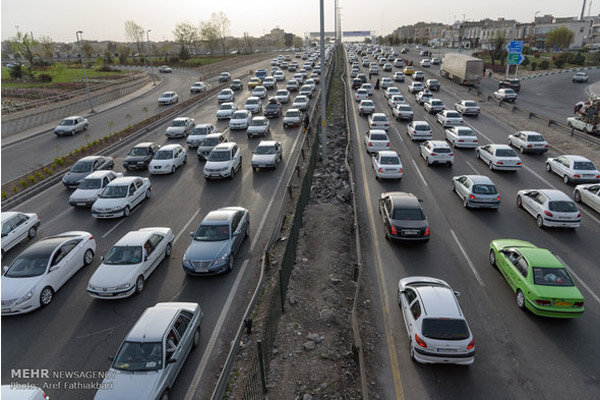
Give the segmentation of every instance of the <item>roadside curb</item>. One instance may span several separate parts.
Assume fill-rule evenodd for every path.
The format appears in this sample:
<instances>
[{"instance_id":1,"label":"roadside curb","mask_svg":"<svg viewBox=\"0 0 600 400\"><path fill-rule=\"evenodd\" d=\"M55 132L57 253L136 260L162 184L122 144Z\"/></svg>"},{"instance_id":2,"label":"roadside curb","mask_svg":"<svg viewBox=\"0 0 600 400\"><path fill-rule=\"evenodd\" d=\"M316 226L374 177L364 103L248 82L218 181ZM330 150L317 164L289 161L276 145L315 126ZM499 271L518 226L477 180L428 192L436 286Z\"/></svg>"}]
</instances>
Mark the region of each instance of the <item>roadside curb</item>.
<instances>
[{"instance_id":1,"label":"roadside curb","mask_svg":"<svg viewBox=\"0 0 600 400\"><path fill-rule=\"evenodd\" d=\"M532 79L545 76L559 74L567 72L577 72L591 70L600 69L600 66L593 66L591 67L584 67L578 68L564 69L560 70L541 73L536 74L527 76L520 78L521 80L525 80Z\"/></svg>"}]
</instances>

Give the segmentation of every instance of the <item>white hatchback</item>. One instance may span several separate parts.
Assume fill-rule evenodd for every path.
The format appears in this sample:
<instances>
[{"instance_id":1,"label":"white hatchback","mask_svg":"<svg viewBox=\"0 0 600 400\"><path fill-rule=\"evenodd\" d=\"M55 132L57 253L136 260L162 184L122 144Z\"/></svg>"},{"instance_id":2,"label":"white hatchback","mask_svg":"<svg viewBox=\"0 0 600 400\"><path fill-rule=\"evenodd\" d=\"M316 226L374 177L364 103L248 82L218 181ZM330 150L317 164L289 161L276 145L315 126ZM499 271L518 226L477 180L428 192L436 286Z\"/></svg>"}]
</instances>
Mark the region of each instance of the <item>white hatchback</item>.
<instances>
[{"instance_id":1,"label":"white hatchback","mask_svg":"<svg viewBox=\"0 0 600 400\"><path fill-rule=\"evenodd\" d=\"M576 228L580 226L581 220L581 214L577 208L575 202L562 192L558 190L550 189L526 189L517 191L517 206L524 209L536 219L537 226L541 228L548 227L559 227Z\"/></svg>"},{"instance_id":2,"label":"white hatchback","mask_svg":"<svg viewBox=\"0 0 600 400\"><path fill-rule=\"evenodd\" d=\"M186 163L187 160L186 151L180 144L170 144L161 147L155 154L153 158L149 164L148 169L150 174L165 174L174 173L176 169Z\"/></svg>"},{"instance_id":3,"label":"white hatchback","mask_svg":"<svg viewBox=\"0 0 600 400\"><path fill-rule=\"evenodd\" d=\"M445 141L439 140L428 140L420 145L420 151L421 155L426 162L429 167L433 164L445 164L451 167L454 161L454 154L451 150L449 146Z\"/></svg>"}]
</instances>

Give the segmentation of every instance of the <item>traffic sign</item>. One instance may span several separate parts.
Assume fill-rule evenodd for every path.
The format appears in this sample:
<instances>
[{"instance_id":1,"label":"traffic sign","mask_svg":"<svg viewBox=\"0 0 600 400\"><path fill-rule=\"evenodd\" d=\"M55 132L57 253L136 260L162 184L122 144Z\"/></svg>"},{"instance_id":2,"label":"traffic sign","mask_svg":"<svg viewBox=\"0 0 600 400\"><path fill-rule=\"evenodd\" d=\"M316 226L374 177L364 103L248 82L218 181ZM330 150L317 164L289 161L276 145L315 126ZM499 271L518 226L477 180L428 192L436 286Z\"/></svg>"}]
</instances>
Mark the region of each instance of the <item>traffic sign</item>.
<instances>
[{"instance_id":1,"label":"traffic sign","mask_svg":"<svg viewBox=\"0 0 600 400\"><path fill-rule=\"evenodd\" d=\"M520 65L524 59L525 59L523 55L519 53L509 53L508 56L508 65Z\"/></svg>"},{"instance_id":2,"label":"traffic sign","mask_svg":"<svg viewBox=\"0 0 600 400\"><path fill-rule=\"evenodd\" d=\"M508 53L522 53L523 41L512 41L507 44L506 49Z\"/></svg>"}]
</instances>

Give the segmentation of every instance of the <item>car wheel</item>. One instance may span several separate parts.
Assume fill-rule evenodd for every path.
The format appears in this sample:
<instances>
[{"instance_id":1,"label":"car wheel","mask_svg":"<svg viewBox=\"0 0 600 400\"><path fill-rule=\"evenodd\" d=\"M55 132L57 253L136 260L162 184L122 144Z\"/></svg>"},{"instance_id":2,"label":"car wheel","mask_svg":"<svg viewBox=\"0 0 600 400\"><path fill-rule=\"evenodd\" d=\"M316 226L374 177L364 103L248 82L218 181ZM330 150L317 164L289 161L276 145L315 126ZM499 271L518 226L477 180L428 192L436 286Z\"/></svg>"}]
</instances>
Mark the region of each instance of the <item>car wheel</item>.
<instances>
[{"instance_id":1,"label":"car wheel","mask_svg":"<svg viewBox=\"0 0 600 400\"><path fill-rule=\"evenodd\" d=\"M432 164L428 156L426 159L427 166L430 167Z\"/></svg>"},{"instance_id":2,"label":"car wheel","mask_svg":"<svg viewBox=\"0 0 600 400\"><path fill-rule=\"evenodd\" d=\"M570 179L569 179L568 175L565 174L563 177L563 181L565 184L569 184L570 183Z\"/></svg>"},{"instance_id":3,"label":"car wheel","mask_svg":"<svg viewBox=\"0 0 600 400\"><path fill-rule=\"evenodd\" d=\"M523 293L520 289L517 289L516 298L516 302L518 307L523 310L525 307L525 297Z\"/></svg>"},{"instance_id":4,"label":"car wheel","mask_svg":"<svg viewBox=\"0 0 600 400\"><path fill-rule=\"evenodd\" d=\"M130 210L129 206L127 206L124 209L123 214L126 218L127 217L130 215Z\"/></svg>"},{"instance_id":5,"label":"car wheel","mask_svg":"<svg viewBox=\"0 0 600 400\"><path fill-rule=\"evenodd\" d=\"M91 264L93 260L94 256L94 254L93 250L89 249L84 253L83 260L84 266L87 266Z\"/></svg>"},{"instance_id":6,"label":"car wheel","mask_svg":"<svg viewBox=\"0 0 600 400\"><path fill-rule=\"evenodd\" d=\"M166 389L165 390L162 394L160 398L160 400L168 400L169 398L169 391L170 390Z\"/></svg>"},{"instance_id":7,"label":"car wheel","mask_svg":"<svg viewBox=\"0 0 600 400\"><path fill-rule=\"evenodd\" d=\"M546 171L548 172L552 172L552 168L550 164L551 163L546 163Z\"/></svg>"},{"instance_id":8,"label":"car wheel","mask_svg":"<svg viewBox=\"0 0 600 400\"><path fill-rule=\"evenodd\" d=\"M144 288L144 280L143 276L140 275L136 280L135 288L135 292L138 294L142 292Z\"/></svg>"},{"instance_id":9,"label":"car wheel","mask_svg":"<svg viewBox=\"0 0 600 400\"><path fill-rule=\"evenodd\" d=\"M415 353L413 345L411 340L409 340L409 348L410 356L411 360L416 361L415 358Z\"/></svg>"},{"instance_id":10,"label":"car wheel","mask_svg":"<svg viewBox=\"0 0 600 400\"><path fill-rule=\"evenodd\" d=\"M201 332L199 326L194 333L192 347L193 349L197 348L200 342Z\"/></svg>"},{"instance_id":11,"label":"car wheel","mask_svg":"<svg viewBox=\"0 0 600 400\"><path fill-rule=\"evenodd\" d=\"M148 199L151 197L151 189L147 189L145 196L147 200Z\"/></svg>"},{"instance_id":12,"label":"car wheel","mask_svg":"<svg viewBox=\"0 0 600 400\"><path fill-rule=\"evenodd\" d=\"M227 272L231 272L233 269L234 263L234 259L233 254L230 254L229 259L228 267L227 268Z\"/></svg>"},{"instance_id":13,"label":"car wheel","mask_svg":"<svg viewBox=\"0 0 600 400\"><path fill-rule=\"evenodd\" d=\"M466 196L463 200L463 204L464 208L469 208L468 198Z\"/></svg>"},{"instance_id":14,"label":"car wheel","mask_svg":"<svg viewBox=\"0 0 600 400\"><path fill-rule=\"evenodd\" d=\"M53 299L53 296L54 292L52 288L48 286L43 289L42 290L40 294L40 307L44 307L51 303Z\"/></svg>"},{"instance_id":15,"label":"car wheel","mask_svg":"<svg viewBox=\"0 0 600 400\"><path fill-rule=\"evenodd\" d=\"M574 200L577 202L581 202L581 194L577 189L574 193Z\"/></svg>"},{"instance_id":16,"label":"car wheel","mask_svg":"<svg viewBox=\"0 0 600 400\"><path fill-rule=\"evenodd\" d=\"M490 160L488 165L490 170L490 171L494 171L494 167L492 161Z\"/></svg>"},{"instance_id":17,"label":"car wheel","mask_svg":"<svg viewBox=\"0 0 600 400\"><path fill-rule=\"evenodd\" d=\"M164 258L166 259L171 255L172 249L172 243L168 243L165 250L165 254Z\"/></svg>"},{"instance_id":18,"label":"car wheel","mask_svg":"<svg viewBox=\"0 0 600 400\"><path fill-rule=\"evenodd\" d=\"M538 215L536 219L537 226L542 229L544 228L544 224L543 217L540 215Z\"/></svg>"},{"instance_id":19,"label":"car wheel","mask_svg":"<svg viewBox=\"0 0 600 400\"><path fill-rule=\"evenodd\" d=\"M171 174L174 174L176 170L176 167L173 165L171 169Z\"/></svg>"},{"instance_id":20,"label":"car wheel","mask_svg":"<svg viewBox=\"0 0 600 400\"><path fill-rule=\"evenodd\" d=\"M492 266L495 267L497 266L496 262L496 258L494 250L490 249L489 256L489 261Z\"/></svg>"},{"instance_id":21,"label":"car wheel","mask_svg":"<svg viewBox=\"0 0 600 400\"><path fill-rule=\"evenodd\" d=\"M37 230L37 228L35 227L31 227L28 231L28 238L31 239L36 236Z\"/></svg>"},{"instance_id":22,"label":"car wheel","mask_svg":"<svg viewBox=\"0 0 600 400\"><path fill-rule=\"evenodd\" d=\"M480 159L480 155L479 151L476 151L476 158L479 159Z\"/></svg>"}]
</instances>

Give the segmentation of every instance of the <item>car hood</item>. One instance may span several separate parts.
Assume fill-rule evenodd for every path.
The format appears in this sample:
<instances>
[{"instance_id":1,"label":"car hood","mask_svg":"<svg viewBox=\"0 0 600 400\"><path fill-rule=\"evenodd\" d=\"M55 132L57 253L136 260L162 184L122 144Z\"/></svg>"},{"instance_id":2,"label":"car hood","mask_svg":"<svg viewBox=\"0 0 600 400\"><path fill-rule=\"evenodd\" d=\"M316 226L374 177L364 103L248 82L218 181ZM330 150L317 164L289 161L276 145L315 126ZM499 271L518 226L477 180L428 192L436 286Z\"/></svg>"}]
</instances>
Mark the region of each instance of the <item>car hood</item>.
<instances>
[{"instance_id":1,"label":"car hood","mask_svg":"<svg viewBox=\"0 0 600 400\"><path fill-rule=\"evenodd\" d=\"M204 168L207 169L219 169L226 168L230 166L231 166L231 160L227 161L207 161L205 164Z\"/></svg>"},{"instance_id":2,"label":"car hood","mask_svg":"<svg viewBox=\"0 0 600 400\"><path fill-rule=\"evenodd\" d=\"M211 242L192 240L184 255L185 258L191 261L206 261L215 259L230 251L230 244L229 240Z\"/></svg>"},{"instance_id":3,"label":"car hood","mask_svg":"<svg viewBox=\"0 0 600 400\"><path fill-rule=\"evenodd\" d=\"M126 265L109 265L102 263L93 274L89 281L89 285L102 288L109 288L121 285L133 281L135 277L139 272L140 264Z\"/></svg>"},{"instance_id":4,"label":"car hood","mask_svg":"<svg viewBox=\"0 0 600 400\"><path fill-rule=\"evenodd\" d=\"M166 132L182 132L185 130L185 126L169 126L168 128L167 126Z\"/></svg>"},{"instance_id":5,"label":"car hood","mask_svg":"<svg viewBox=\"0 0 600 400\"><path fill-rule=\"evenodd\" d=\"M70 195L70 200L82 199L86 199L97 198L100 193L103 189L77 189Z\"/></svg>"},{"instance_id":6,"label":"car hood","mask_svg":"<svg viewBox=\"0 0 600 400\"><path fill-rule=\"evenodd\" d=\"M160 394L160 386L159 388L161 374L160 371L146 371L133 373L118 370L111 368L109 372L108 377L103 380L102 388L95 395L94 400L142 399L155 400Z\"/></svg>"},{"instance_id":7,"label":"car hood","mask_svg":"<svg viewBox=\"0 0 600 400\"><path fill-rule=\"evenodd\" d=\"M75 172L77 173L72 172L68 172L64 175L63 180L63 182L68 183L75 183L80 181L92 172L89 171L87 172Z\"/></svg>"},{"instance_id":8,"label":"car hood","mask_svg":"<svg viewBox=\"0 0 600 400\"><path fill-rule=\"evenodd\" d=\"M122 207L126 202L126 198L98 198L94 203L92 206L92 210L98 209L99 208L103 209L117 207Z\"/></svg>"},{"instance_id":9,"label":"car hood","mask_svg":"<svg viewBox=\"0 0 600 400\"><path fill-rule=\"evenodd\" d=\"M267 130L267 126L265 125L251 125L248 127L248 131L252 132L256 131L257 132L262 132Z\"/></svg>"},{"instance_id":10,"label":"car hood","mask_svg":"<svg viewBox=\"0 0 600 400\"><path fill-rule=\"evenodd\" d=\"M219 109L221 110L217 110L217 115L231 115L236 110L224 109Z\"/></svg>"},{"instance_id":11,"label":"car hood","mask_svg":"<svg viewBox=\"0 0 600 400\"><path fill-rule=\"evenodd\" d=\"M144 161L149 157L147 156L126 156L124 160L124 162L133 162Z\"/></svg>"},{"instance_id":12,"label":"car hood","mask_svg":"<svg viewBox=\"0 0 600 400\"><path fill-rule=\"evenodd\" d=\"M26 278L14 278L2 276L1 281L2 290L1 295L2 300L6 300L17 299L25 295L41 280L43 276L39 276Z\"/></svg>"},{"instance_id":13,"label":"car hood","mask_svg":"<svg viewBox=\"0 0 600 400\"><path fill-rule=\"evenodd\" d=\"M232 119L234 118L230 119L230 123L236 124L240 124L247 123L248 121L248 120L244 118L245 119Z\"/></svg>"},{"instance_id":14,"label":"car hood","mask_svg":"<svg viewBox=\"0 0 600 400\"><path fill-rule=\"evenodd\" d=\"M251 162L256 163L269 163L275 161L275 160L277 156L276 154L253 154Z\"/></svg>"}]
</instances>

